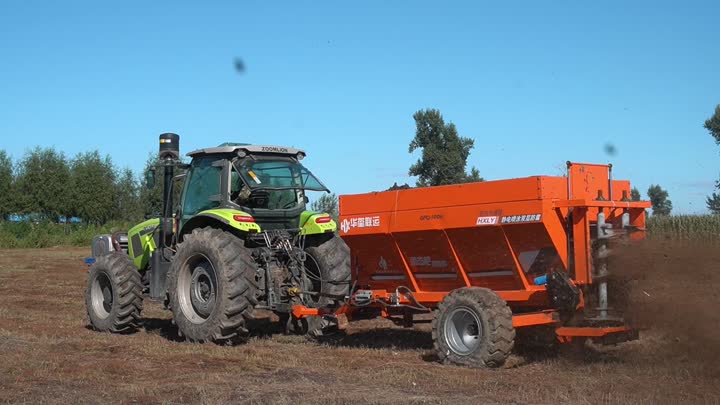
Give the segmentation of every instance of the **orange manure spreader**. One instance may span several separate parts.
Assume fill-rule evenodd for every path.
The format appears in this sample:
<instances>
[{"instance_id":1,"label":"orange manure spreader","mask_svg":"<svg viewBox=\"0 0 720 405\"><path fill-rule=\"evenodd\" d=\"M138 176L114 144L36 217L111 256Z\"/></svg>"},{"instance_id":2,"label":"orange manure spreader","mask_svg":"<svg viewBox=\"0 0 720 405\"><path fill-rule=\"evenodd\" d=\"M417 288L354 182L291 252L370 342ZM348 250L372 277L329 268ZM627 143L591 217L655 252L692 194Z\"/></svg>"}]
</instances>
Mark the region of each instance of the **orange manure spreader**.
<instances>
[{"instance_id":1,"label":"orange manure spreader","mask_svg":"<svg viewBox=\"0 0 720 405\"><path fill-rule=\"evenodd\" d=\"M612 180L612 165L569 163L565 177L538 176L514 179L340 196L340 232L351 251L352 289L345 305L331 313L296 305L292 311L297 318L314 315L345 317L349 320L380 316L386 317L406 326L429 320L419 315L432 312L432 335L437 356L446 362L475 366L498 366L503 364L513 348L516 332L551 331L553 340L559 343L592 339L602 342L615 343L637 338L637 334L608 303L608 252L612 242L644 238L646 202L632 202L630 181Z\"/></svg>"}]
</instances>

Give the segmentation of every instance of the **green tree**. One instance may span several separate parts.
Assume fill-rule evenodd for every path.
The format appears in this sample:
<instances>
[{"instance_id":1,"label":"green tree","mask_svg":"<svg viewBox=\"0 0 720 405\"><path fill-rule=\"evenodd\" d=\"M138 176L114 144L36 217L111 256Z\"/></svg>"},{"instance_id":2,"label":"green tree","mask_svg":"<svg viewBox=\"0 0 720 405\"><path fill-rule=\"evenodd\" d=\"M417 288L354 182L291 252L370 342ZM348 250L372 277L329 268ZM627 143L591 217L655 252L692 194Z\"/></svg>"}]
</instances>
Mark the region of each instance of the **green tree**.
<instances>
[{"instance_id":1,"label":"green tree","mask_svg":"<svg viewBox=\"0 0 720 405\"><path fill-rule=\"evenodd\" d=\"M716 193L712 193L712 195L707 197L706 203L709 210L714 214L720 214L720 194Z\"/></svg>"},{"instance_id":2,"label":"green tree","mask_svg":"<svg viewBox=\"0 0 720 405\"><path fill-rule=\"evenodd\" d=\"M162 168L156 167L157 161L157 156L151 153L148 158L142 173L139 194L140 211L143 217L158 217L161 215L162 207ZM152 169L156 169L155 181L153 187L148 188L147 178L148 174Z\"/></svg>"},{"instance_id":3,"label":"green tree","mask_svg":"<svg viewBox=\"0 0 720 405\"><path fill-rule=\"evenodd\" d=\"M323 193L317 200L311 203L311 210L317 212L321 212L330 214L333 219L337 222L339 217L339 207L338 198L335 193Z\"/></svg>"},{"instance_id":4,"label":"green tree","mask_svg":"<svg viewBox=\"0 0 720 405\"><path fill-rule=\"evenodd\" d=\"M53 148L44 148L36 147L26 153L18 166L15 193L18 214L35 214L44 219L57 222L60 217L67 217L72 210L70 168L64 155Z\"/></svg>"},{"instance_id":5,"label":"green tree","mask_svg":"<svg viewBox=\"0 0 720 405\"><path fill-rule=\"evenodd\" d=\"M163 190L164 168L158 162L157 155L150 153L143 170L138 191L139 200L138 202L139 206L138 210L139 216L147 218L155 218L162 215L163 200ZM181 200L185 178L180 176L186 172L186 169L176 167L174 171L174 178L172 184L173 197L172 208L173 214L179 207ZM153 187L148 188L148 174L154 169L155 173Z\"/></svg>"},{"instance_id":6,"label":"green tree","mask_svg":"<svg viewBox=\"0 0 720 405\"><path fill-rule=\"evenodd\" d=\"M72 162L71 167L72 187L71 194L73 202L71 213L87 223L104 224L115 216L115 171L110 157L101 158L100 153L97 150L78 154Z\"/></svg>"},{"instance_id":7,"label":"green tree","mask_svg":"<svg viewBox=\"0 0 720 405\"><path fill-rule=\"evenodd\" d=\"M720 105L715 106L714 114L710 118L705 121L704 126L714 138L717 144L720 145Z\"/></svg>"},{"instance_id":8,"label":"green tree","mask_svg":"<svg viewBox=\"0 0 720 405\"><path fill-rule=\"evenodd\" d=\"M396 182L394 182L394 183L391 187L384 191L389 191L404 190L412 188L406 183L400 185Z\"/></svg>"},{"instance_id":9,"label":"green tree","mask_svg":"<svg viewBox=\"0 0 720 405\"><path fill-rule=\"evenodd\" d=\"M720 145L720 105L715 106L714 114L710 118L705 121L704 126L715 140L718 145ZM706 201L707 207L712 213L720 214L720 194L714 193L710 196L708 196ZM716 189L720 190L720 179L716 183Z\"/></svg>"},{"instance_id":10,"label":"green tree","mask_svg":"<svg viewBox=\"0 0 720 405\"><path fill-rule=\"evenodd\" d=\"M4 150L0 150L0 220L5 220L9 214L13 213L13 194L12 190L13 184L13 166L12 161Z\"/></svg>"},{"instance_id":11,"label":"green tree","mask_svg":"<svg viewBox=\"0 0 720 405\"><path fill-rule=\"evenodd\" d=\"M633 187L631 191L631 201L641 201L641 194L639 190L635 187Z\"/></svg>"},{"instance_id":12,"label":"green tree","mask_svg":"<svg viewBox=\"0 0 720 405\"><path fill-rule=\"evenodd\" d=\"M660 187L660 185L651 185L648 190L647 194L652 205L652 210L653 215L664 216L670 215L672 208L672 201L668 199L668 192Z\"/></svg>"},{"instance_id":13,"label":"green tree","mask_svg":"<svg viewBox=\"0 0 720 405\"><path fill-rule=\"evenodd\" d=\"M465 182L481 182L485 180L480 175L479 169L472 167L470 172L465 179Z\"/></svg>"},{"instance_id":14,"label":"green tree","mask_svg":"<svg viewBox=\"0 0 720 405\"><path fill-rule=\"evenodd\" d=\"M114 185L115 202L113 219L117 219L125 221L138 221L143 215L139 201L139 194L138 185L133 172L128 167L116 174L116 181Z\"/></svg>"},{"instance_id":15,"label":"green tree","mask_svg":"<svg viewBox=\"0 0 720 405\"><path fill-rule=\"evenodd\" d=\"M474 146L474 139L460 137L454 124L450 123L446 124L439 110L433 109L419 110L413 115L416 125L416 134L409 147L409 152L413 153L417 149L422 149L422 157L409 168L409 175L419 177L417 187L433 186L463 183L477 181L483 181L478 170L473 167L470 174L466 174L466 166L470 151Z\"/></svg>"}]
</instances>

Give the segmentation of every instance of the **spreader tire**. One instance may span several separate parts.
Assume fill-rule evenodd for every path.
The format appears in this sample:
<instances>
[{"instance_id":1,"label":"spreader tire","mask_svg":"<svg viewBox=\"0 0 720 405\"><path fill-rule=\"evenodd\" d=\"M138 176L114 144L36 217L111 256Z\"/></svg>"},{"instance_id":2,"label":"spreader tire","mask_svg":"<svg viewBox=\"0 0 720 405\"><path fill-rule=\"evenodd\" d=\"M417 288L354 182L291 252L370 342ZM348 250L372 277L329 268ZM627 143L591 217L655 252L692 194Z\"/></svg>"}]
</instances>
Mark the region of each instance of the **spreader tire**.
<instances>
[{"instance_id":1,"label":"spreader tire","mask_svg":"<svg viewBox=\"0 0 720 405\"><path fill-rule=\"evenodd\" d=\"M86 309L91 326L98 331L117 332L131 332L137 329L143 304L142 297L143 287L141 277L137 270L127 255L119 252L114 252L97 258L95 263L90 267L85 293Z\"/></svg>"},{"instance_id":2,"label":"spreader tire","mask_svg":"<svg viewBox=\"0 0 720 405\"><path fill-rule=\"evenodd\" d=\"M230 233L211 227L193 230L179 245L171 266L168 280L170 303L174 320L182 336L192 342L222 341L246 333L246 320L252 318L251 313L257 301L258 284L256 280L257 265L244 245L243 241Z\"/></svg>"},{"instance_id":3,"label":"spreader tire","mask_svg":"<svg viewBox=\"0 0 720 405\"><path fill-rule=\"evenodd\" d=\"M457 289L448 294L439 305L432 322L432 335L436 355L443 362L474 367L498 367L504 364L513 347L515 335L515 331L512 325L512 312L505 302L492 291L485 288L472 287Z\"/></svg>"}]
</instances>

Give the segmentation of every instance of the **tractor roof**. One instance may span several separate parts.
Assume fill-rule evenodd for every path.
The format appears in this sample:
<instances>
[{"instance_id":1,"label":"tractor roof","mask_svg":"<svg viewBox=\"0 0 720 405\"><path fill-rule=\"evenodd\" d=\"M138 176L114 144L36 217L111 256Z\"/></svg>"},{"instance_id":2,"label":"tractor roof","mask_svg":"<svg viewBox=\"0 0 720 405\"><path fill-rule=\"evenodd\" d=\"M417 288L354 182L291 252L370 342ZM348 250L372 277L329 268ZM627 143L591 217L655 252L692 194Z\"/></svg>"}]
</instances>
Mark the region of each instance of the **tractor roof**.
<instances>
[{"instance_id":1,"label":"tractor roof","mask_svg":"<svg viewBox=\"0 0 720 405\"><path fill-rule=\"evenodd\" d=\"M270 154L291 156L306 155L306 154L303 150L287 147L267 145L253 145L242 143L224 143L216 147L213 147L196 150L186 154L191 157L210 154L234 154L243 149L248 154Z\"/></svg>"}]
</instances>

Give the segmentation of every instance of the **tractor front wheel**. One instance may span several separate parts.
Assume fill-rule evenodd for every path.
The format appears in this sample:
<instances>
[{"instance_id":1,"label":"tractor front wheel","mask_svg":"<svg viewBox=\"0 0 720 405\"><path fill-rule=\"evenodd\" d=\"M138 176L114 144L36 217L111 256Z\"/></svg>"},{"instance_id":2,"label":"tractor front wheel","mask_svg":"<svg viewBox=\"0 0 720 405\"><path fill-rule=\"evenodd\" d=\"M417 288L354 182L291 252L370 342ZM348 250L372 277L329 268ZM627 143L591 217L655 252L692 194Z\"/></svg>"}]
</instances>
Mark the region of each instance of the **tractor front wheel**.
<instances>
[{"instance_id":1,"label":"tractor front wheel","mask_svg":"<svg viewBox=\"0 0 720 405\"><path fill-rule=\"evenodd\" d=\"M439 305L432 322L432 335L436 354L440 360L449 363L474 367L499 367L505 362L513 347L515 335L515 331L512 325L512 312L505 302L492 291L485 288L471 287L457 289L448 294Z\"/></svg>"},{"instance_id":2,"label":"tractor front wheel","mask_svg":"<svg viewBox=\"0 0 720 405\"><path fill-rule=\"evenodd\" d=\"M86 288L85 297L87 314L92 327L98 331L121 332L131 332L137 329L142 308L142 285L141 276L127 255L118 252L114 252L97 258L95 263L90 267Z\"/></svg>"},{"instance_id":3,"label":"tractor front wheel","mask_svg":"<svg viewBox=\"0 0 720 405\"><path fill-rule=\"evenodd\" d=\"M245 327L246 321L257 302L257 266L245 246L243 241L230 233L214 228L194 229L178 247L177 253L173 259L168 280L170 304L174 320L181 334L187 339L195 342L218 341L225 340L247 331Z\"/></svg>"}]
</instances>

